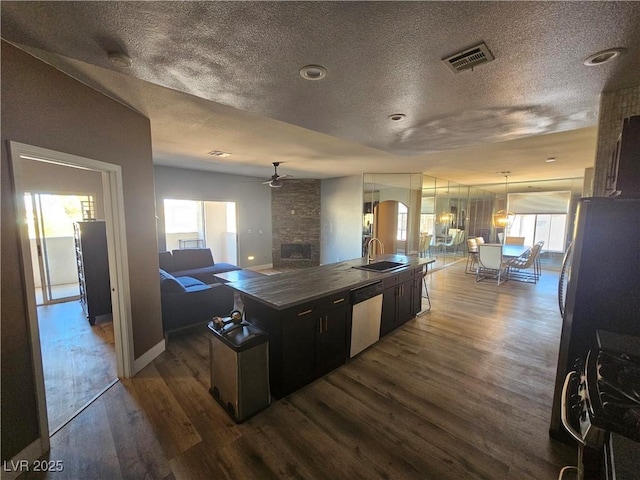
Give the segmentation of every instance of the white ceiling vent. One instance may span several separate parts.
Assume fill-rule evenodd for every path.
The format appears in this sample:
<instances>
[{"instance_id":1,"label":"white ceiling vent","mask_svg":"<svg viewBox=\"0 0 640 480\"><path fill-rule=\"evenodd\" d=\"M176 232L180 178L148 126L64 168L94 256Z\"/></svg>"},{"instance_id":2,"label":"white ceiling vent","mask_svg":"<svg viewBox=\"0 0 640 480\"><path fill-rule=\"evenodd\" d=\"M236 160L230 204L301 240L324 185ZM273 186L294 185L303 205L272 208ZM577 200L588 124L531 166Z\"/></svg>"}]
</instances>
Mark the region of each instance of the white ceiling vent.
<instances>
[{"instance_id":1,"label":"white ceiling vent","mask_svg":"<svg viewBox=\"0 0 640 480\"><path fill-rule=\"evenodd\" d=\"M463 70L472 69L476 66L494 60L493 56L484 42L475 46L455 54L442 60L454 73L458 73Z\"/></svg>"}]
</instances>

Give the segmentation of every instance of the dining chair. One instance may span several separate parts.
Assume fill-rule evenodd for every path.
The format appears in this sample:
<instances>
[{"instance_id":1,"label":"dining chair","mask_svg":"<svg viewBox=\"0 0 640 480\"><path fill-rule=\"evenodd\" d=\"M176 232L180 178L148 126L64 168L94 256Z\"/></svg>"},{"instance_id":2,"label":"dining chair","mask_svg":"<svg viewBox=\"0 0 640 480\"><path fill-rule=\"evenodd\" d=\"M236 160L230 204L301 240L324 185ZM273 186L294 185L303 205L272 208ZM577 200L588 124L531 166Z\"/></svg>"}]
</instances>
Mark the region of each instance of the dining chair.
<instances>
[{"instance_id":1,"label":"dining chair","mask_svg":"<svg viewBox=\"0 0 640 480\"><path fill-rule=\"evenodd\" d=\"M465 273L471 273L475 274L477 266L478 260L478 244L476 238L468 238L467 241L467 245L468 255L467 262L465 268Z\"/></svg>"},{"instance_id":2,"label":"dining chair","mask_svg":"<svg viewBox=\"0 0 640 480\"><path fill-rule=\"evenodd\" d=\"M539 241L530 249L518 257L509 259L506 263L508 267L508 278L529 283L537 283L537 282L541 275L539 258L544 241Z\"/></svg>"},{"instance_id":3,"label":"dining chair","mask_svg":"<svg viewBox=\"0 0 640 480\"><path fill-rule=\"evenodd\" d=\"M450 237L447 242L440 242L435 245L446 252L449 247L453 247L455 252L456 247L458 244L458 237L462 231L456 228L450 228L448 234Z\"/></svg>"},{"instance_id":4,"label":"dining chair","mask_svg":"<svg viewBox=\"0 0 640 480\"><path fill-rule=\"evenodd\" d=\"M482 244L478 246L478 262L476 270L476 281L478 282L488 277L496 278L498 286L499 285L508 279L507 266L503 261L502 252L502 245L498 244Z\"/></svg>"},{"instance_id":5,"label":"dining chair","mask_svg":"<svg viewBox=\"0 0 640 480\"><path fill-rule=\"evenodd\" d=\"M423 257L427 256L427 252L430 252L431 241L433 236L432 234L421 234L420 236L419 249L419 254L422 258Z\"/></svg>"},{"instance_id":6,"label":"dining chair","mask_svg":"<svg viewBox=\"0 0 640 480\"><path fill-rule=\"evenodd\" d=\"M524 245L525 239L525 237L520 237L506 236L504 242L504 244L517 245Z\"/></svg>"}]
</instances>

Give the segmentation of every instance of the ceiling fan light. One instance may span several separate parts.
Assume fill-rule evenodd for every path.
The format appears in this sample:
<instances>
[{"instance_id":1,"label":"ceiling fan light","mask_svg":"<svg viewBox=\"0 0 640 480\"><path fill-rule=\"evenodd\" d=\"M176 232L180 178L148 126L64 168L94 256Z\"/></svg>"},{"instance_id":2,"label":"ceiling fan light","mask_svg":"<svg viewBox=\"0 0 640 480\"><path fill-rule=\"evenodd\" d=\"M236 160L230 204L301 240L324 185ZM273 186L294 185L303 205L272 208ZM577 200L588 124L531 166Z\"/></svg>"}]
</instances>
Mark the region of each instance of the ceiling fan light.
<instances>
[{"instance_id":1,"label":"ceiling fan light","mask_svg":"<svg viewBox=\"0 0 640 480\"><path fill-rule=\"evenodd\" d=\"M269 182L269 186L273 188L279 188L283 186L283 182L281 180L277 179Z\"/></svg>"}]
</instances>

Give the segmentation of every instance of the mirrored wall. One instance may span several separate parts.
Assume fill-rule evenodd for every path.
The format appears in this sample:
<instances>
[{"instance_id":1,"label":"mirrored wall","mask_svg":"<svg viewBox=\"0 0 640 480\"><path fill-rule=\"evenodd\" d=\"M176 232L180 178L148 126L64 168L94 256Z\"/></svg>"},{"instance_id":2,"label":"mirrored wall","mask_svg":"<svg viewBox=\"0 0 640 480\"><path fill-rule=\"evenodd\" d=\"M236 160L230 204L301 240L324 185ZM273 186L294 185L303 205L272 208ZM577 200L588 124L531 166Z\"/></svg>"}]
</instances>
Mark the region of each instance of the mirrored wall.
<instances>
[{"instance_id":1,"label":"mirrored wall","mask_svg":"<svg viewBox=\"0 0 640 480\"><path fill-rule=\"evenodd\" d=\"M419 174L364 174L363 236L362 240L363 256L367 254L367 247L372 238L378 238L381 242L374 241L370 249L374 253L381 253L380 242L384 247L384 253L394 253L437 257L436 267L467 257L467 238L482 237L486 243L500 243L506 229L492 227L492 216L495 211L512 209L510 198L516 195L524 196L539 205L540 199L535 197L555 192L554 199L560 192L568 203L564 212L552 211L557 215L563 214L564 222L554 235L551 226L548 232L540 227L528 233L526 222L531 215L510 228L521 228L516 233L531 237L531 243L546 232L545 243L549 252L563 253L571 237L576 202L581 195L583 179L579 178L536 182L487 185L482 188L458 184L450 181ZM548 222L552 226L560 223L554 215ZM551 213L535 211L539 218L540 213ZM518 210L515 217L523 213Z\"/></svg>"},{"instance_id":2,"label":"mirrored wall","mask_svg":"<svg viewBox=\"0 0 640 480\"><path fill-rule=\"evenodd\" d=\"M418 253L418 246L420 227L420 204L422 184L422 174L364 174L363 238L362 238L363 256L367 255L368 250L374 254L380 254L384 249L384 254L404 254L409 255ZM376 237L379 241L371 242Z\"/></svg>"},{"instance_id":3,"label":"mirrored wall","mask_svg":"<svg viewBox=\"0 0 640 480\"><path fill-rule=\"evenodd\" d=\"M491 220L496 194L491 192L420 174L364 174L363 240L363 257L369 252L381 253L380 243L384 248L384 253L391 253L437 257L439 264L445 263L466 257L466 239L470 236L484 236L486 241L492 241L494 233L491 226Z\"/></svg>"}]
</instances>

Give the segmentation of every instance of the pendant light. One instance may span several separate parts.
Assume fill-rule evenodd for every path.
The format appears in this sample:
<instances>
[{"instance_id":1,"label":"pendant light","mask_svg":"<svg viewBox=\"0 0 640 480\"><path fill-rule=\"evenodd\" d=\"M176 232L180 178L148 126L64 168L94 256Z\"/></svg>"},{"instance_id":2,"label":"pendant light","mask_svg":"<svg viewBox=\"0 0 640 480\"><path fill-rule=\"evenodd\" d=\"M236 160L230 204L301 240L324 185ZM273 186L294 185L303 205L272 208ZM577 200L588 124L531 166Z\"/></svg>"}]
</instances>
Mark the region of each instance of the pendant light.
<instances>
[{"instance_id":1,"label":"pendant light","mask_svg":"<svg viewBox=\"0 0 640 480\"><path fill-rule=\"evenodd\" d=\"M515 219L515 214L507 210L500 210L492 215L492 223L495 228L501 228L506 229L510 227ZM505 175L505 189L506 193L505 202L508 202L508 175Z\"/></svg>"}]
</instances>

